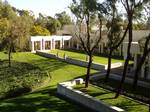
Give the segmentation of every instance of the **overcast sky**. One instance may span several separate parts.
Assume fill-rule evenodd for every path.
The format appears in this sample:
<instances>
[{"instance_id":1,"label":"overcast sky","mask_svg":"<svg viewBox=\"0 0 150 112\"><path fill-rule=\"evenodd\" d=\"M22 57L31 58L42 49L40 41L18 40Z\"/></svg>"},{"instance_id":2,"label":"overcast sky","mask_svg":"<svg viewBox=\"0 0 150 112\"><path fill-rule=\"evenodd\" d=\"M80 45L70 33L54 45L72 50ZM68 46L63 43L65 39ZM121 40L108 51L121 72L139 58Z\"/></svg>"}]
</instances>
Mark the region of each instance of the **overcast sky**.
<instances>
[{"instance_id":1,"label":"overcast sky","mask_svg":"<svg viewBox=\"0 0 150 112\"><path fill-rule=\"evenodd\" d=\"M69 5L71 4L72 0L6 0L10 3L9 4L19 9L22 9L29 10L33 11L36 16L39 14L37 13L40 13L54 17L55 14L58 13L62 12L63 11L67 11L68 14L71 14L68 8Z\"/></svg>"}]
</instances>

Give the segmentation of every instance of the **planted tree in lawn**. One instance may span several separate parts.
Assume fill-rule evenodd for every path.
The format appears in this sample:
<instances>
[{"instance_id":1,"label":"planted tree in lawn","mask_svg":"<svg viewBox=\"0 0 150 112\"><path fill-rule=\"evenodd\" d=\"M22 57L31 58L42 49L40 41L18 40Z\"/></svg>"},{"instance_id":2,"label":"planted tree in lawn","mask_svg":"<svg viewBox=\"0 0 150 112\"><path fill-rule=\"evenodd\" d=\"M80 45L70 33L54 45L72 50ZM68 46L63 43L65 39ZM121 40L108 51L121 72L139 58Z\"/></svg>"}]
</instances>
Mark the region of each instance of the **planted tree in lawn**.
<instances>
[{"instance_id":1,"label":"planted tree in lawn","mask_svg":"<svg viewBox=\"0 0 150 112\"><path fill-rule=\"evenodd\" d=\"M126 35L128 30L128 25L126 28L123 34L123 31L122 33L121 24L122 21L120 15L118 13L116 8L117 8L116 6L117 0L107 0L107 4L109 5L110 9L109 8L110 12L109 10L110 14L110 17L108 17L112 19L108 19L107 25L108 31L107 38L108 36L108 64L107 71L106 75L105 80L107 83L110 74L111 66L111 62L112 54L114 51L115 50L120 46L124 39Z\"/></svg>"},{"instance_id":2,"label":"planted tree in lawn","mask_svg":"<svg viewBox=\"0 0 150 112\"><path fill-rule=\"evenodd\" d=\"M73 0L73 3L70 8L72 13L75 15L77 21L76 24L77 29L76 30L75 35L79 41L81 45L81 46L85 52L88 56L88 63L86 76L85 83L85 87L88 87L89 80L90 74L91 65L93 60L93 54L94 50L98 45L102 37L102 21L101 19L102 15L100 9L101 11L104 7L103 8L101 4L97 4L97 0L79 0L79 2L78 2L75 0ZM94 21L96 17L98 17L99 23L99 30L97 31L92 31L92 27L93 21ZM98 14L97 16L95 15Z\"/></svg>"},{"instance_id":3,"label":"planted tree in lawn","mask_svg":"<svg viewBox=\"0 0 150 112\"><path fill-rule=\"evenodd\" d=\"M127 53L126 57L127 55L124 65L124 67L121 81L117 89L115 97L116 98L118 97L122 89L123 84L125 79L128 65L130 57L130 50L132 41L133 33L132 34L133 28L133 18L136 16L140 15L140 12L141 14L143 7L144 9L144 4L146 4L150 1L148 0L121 0L122 3L126 11L129 28L128 26L129 30L128 34L129 32L128 41Z\"/></svg>"}]
</instances>

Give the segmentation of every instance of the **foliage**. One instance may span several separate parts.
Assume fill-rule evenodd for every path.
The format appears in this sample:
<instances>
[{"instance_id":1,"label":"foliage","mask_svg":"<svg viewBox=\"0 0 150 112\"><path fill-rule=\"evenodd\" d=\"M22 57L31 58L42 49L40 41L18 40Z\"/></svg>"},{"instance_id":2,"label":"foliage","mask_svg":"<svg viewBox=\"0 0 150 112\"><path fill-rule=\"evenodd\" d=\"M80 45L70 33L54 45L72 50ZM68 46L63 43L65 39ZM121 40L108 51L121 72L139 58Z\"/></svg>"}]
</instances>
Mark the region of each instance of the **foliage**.
<instances>
[{"instance_id":1,"label":"foliage","mask_svg":"<svg viewBox=\"0 0 150 112\"><path fill-rule=\"evenodd\" d=\"M118 87L118 89L117 89L115 98L117 98L119 95L121 91L123 84L124 83L127 72L128 65L129 63L130 55L130 51L132 42L133 34L133 21L136 15L136 17L137 17L143 13L142 11L145 9L145 4L146 6L148 5L149 7L149 0L131 0L133 1L129 0L121 0L122 4L123 5L125 10L126 10L126 13L128 21L128 26L129 24L128 30L129 36L128 34L128 39L127 54L126 59L124 64L123 75L122 73L122 78Z\"/></svg>"},{"instance_id":2,"label":"foliage","mask_svg":"<svg viewBox=\"0 0 150 112\"><path fill-rule=\"evenodd\" d=\"M35 26L34 25L32 29L31 30L31 35L34 36L38 35L41 36L45 36L50 35L49 29L48 31L46 28L45 28L39 25Z\"/></svg>"},{"instance_id":3,"label":"foliage","mask_svg":"<svg viewBox=\"0 0 150 112\"><path fill-rule=\"evenodd\" d=\"M61 23L61 27L63 27L65 25L71 24L72 23L71 20L70 16L65 13L67 12L64 11L60 13L56 13L55 15L57 20Z\"/></svg>"},{"instance_id":4,"label":"foliage","mask_svg":"<svg viewBox=\"0 0 150 112\"><path fill-rule=\"evenodd\" d=\"M59 30L61 28L61 24L59 20L58 22L58 20L53 18L49 16L46 18L48 18L47 22L46 27L52 34L56 34L57 30Z\"/></svg>"},{"instance_id":5,"label":"foliage","mask_svg":"<svg viewBox=\"0 0 150 112\"><path fill-rule=\"evenodd\" d=\"M12 64L13 67L7 67L8 61L2 60L0 66L0 80L1 78L0 85L0 97L2 98L14 97L23 94L28 91L31 90L36 87L44 81L49 77L47 73L42 71L41 70L40 68L28 63L20 62L13 61Z\"/></svg>"}]
</instances>

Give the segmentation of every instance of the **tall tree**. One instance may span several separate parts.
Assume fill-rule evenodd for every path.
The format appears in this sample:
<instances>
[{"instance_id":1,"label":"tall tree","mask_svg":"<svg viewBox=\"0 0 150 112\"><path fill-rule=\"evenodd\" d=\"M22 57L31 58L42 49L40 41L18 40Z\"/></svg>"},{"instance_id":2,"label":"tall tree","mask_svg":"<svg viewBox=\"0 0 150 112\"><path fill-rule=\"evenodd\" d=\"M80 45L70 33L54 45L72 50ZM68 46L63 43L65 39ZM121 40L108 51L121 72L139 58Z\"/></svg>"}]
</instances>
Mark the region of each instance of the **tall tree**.
<instances>
[{"instance_id":1,"label":"tall tree","mask_svg":"<svg viewBox=\"0 0 150 112\"><path fill-rule=\"evenodd\" d=\"M16 42L16 49L20 51L29 51L30 49L29 41L30 39L30 35L31 29L33 26L34 21L34 17L30 12L25 10L21 10L20 15L19 13L19 18L21 19L18 20L20 27L21 25L20 32L22 32L22 36L19 37Z\"/></svg>"},{"instance_id":2,"label":"tall tree","mask_svg":"<svg viewBox=\"0 0 150 112\"><path fill-rule=\"evenodd\" d=\"M96 12L102 12L101 10L102 6L100 3L98 6L97 1L98 0L81 0L78 2L75 0L73 0L73 3L70 8L73 14L76 16L77 20L77 30L76 34L75 34L81 44L81 46L84 50L86 54L87 54L89 58L88 59L88 63L86 76L85 83L85 87L88 87L90 74L91 65L93 60L93 53L95 48L96 48L100 41L102 37L102 19L101 21L102 14L99 13L97 17L98 17L99 21L99 32L97 36L96 34L97 30L94 34L94 36L91 35L93 35L91 26L92 22L92 18L95 16ZM97 11L98 10L100 11Z\"/></svg>"},{"instance_id":3,"label":"tall tree","mask_svg":"<svg viewBox=\"0 0 150 112\"><path fill-rule=\"evenodd\" d=\"M64 10L63 12L55 14L56 19L61 23L61 27L63 27L65 25L71 24L72 23L71 20L70 16L66 14L66 12Z\"/></svg>"},{"instance_id":4,"label":"tall tree","mask_svg":"<svg viewBox=\"0 0 150 112\"><path fill-rule=\"evenodd\" d=\"M148 36L143 39L139 41L139 43L143 52L143 53L139 62L135 71L134 76L133 86L133 90L136 90L137 86L137 83L139 75L141 68L145 61L147 56L149 55L150 51L150 33Z\"/></svg>"},{"instance_id":5,"label":"tall tree","mask_svg":"<svg viewBox=\"0 0 150 112\"><path fill-rule=\"evenodd\" d=\"M124 65L124 67L121 81L117 89L115 97L116 98L118 97L122 89L123 84L125 79L128 65L130 57L130 51L133 35L132 30L133 32L133 19L135 15L140 14L143 9L144 4L147 4L149 0L121 0L122 3L126 11L128 23L129 25L129 30L128 34L129 32L128 40L127 55Z\"/></svg>"},{"instance_id":6,"label":"tall tree","mask_svg":"<svg viewBox=\"0 0 150 112\"><path fill-rule=\"evenodd\" d=\"M59 20L56 19L49 16L47 18L47 22L46 27L50 32L52 34L56 34L57 30L59 30L61 27L61 22L60 24Z\"/></svg>"},{"instance_id":7,"label":"tall tree","mask_svg":"<svg viewBox=\"0 0 150 112\"><path fill-rule=\"evenodd\" d=\"M128 26L127 26L125 31L123 34L121 27L122 24L121 23L122 21L119 15L118 14L116 7L117 0L107 0L107 4L109 5L110 9L109 8L110 12L109 10L111 16L108 18L112 18L110 19L109 19L107 23L108 33L107 35L108 39L108 64L107 71L106 75L105 80L107 83L110 74L111 66L111 62L112 54L114 51L115 50L120 46L124 39L126 35L128 30Z\"/></svg>"}]
</instances>

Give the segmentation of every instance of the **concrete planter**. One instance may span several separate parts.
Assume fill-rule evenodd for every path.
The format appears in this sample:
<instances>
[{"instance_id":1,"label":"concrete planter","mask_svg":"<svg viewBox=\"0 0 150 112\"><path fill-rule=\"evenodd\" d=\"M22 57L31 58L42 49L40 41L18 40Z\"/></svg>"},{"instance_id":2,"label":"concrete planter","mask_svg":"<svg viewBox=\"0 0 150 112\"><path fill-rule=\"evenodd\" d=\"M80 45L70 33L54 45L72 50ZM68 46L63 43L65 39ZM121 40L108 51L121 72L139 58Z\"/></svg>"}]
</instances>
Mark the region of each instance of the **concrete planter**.
<instances>
[{"instance_id":1,"label":"concrete planter","mask_svg":"<svg viewBox=\"0 0 150 112\"><path fill-rule=\"evenodd\" d=\"M70 99L89 108L97 112L124 112L126 111L122 109L114 106L109 105L101 101L94 98L95 97L89 96L89 95L77 90L73 89L72 86L74 86L78 84L82 84L83 83L83 79L77 79L73 81L62 82L64 83L59 83L57 87L57 93Z\"/></svg>"}]
</instances>

